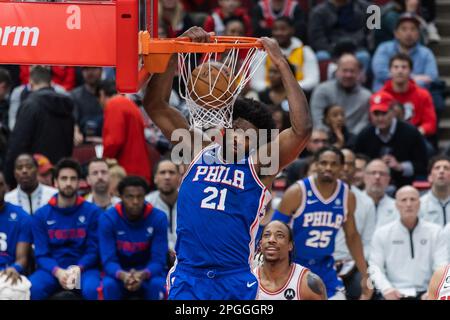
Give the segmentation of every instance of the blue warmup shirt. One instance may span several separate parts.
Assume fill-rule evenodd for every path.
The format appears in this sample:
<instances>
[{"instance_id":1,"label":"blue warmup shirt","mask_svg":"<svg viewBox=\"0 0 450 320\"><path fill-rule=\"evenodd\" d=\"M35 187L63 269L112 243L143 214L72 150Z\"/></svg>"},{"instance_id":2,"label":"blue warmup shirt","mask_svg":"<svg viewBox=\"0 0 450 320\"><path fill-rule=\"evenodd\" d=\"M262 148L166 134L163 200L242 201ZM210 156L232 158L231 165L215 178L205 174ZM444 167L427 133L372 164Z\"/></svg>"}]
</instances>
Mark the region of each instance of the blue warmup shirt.
<instances>
[{"instance_id":1,"label":"blue warmup shirt","mask_svg":"<svg viewBox=\"0 0 450 320\"><path fill-rule=\"evenodd\" d=\"M116 278L119 271L128 271L133 268L137 270L141 270L145 269L153 276L162 275L167 263L168 245L167 233L168 227L167 217L165 213L146 202L142 218L136 221L132 221L128 220L124 212L123 204L119 203L111 208L100 217L99 224L99 236L100 250L102 262L107 275Z\"/></svg>"},{"instance_id":2,"label":"blue warmup shirt","mask_svg":"<svg viewBox=\"0 0 450 320\"><path fill-rule=\"evenodd\" d=\"M5 202L3 209L0 213L0 270L4 269L14 264L16 260L16 245L20 242L32 243L31 224L31 217L20 207L7 202Z\"/></svg>"},{"instance_id":3,"label":"blue warmup shirt","mask_svg":"<svg viewBox=\"0 0 450 320\"><path fill-rule=\"evenodd\" d=\"M317 189L314 183L314 179L312 176L298 181L302 190L303 198L302 202L293 217L293 229L295 244L295 262L299 263L309 259L313 259L320 260L331 257L334 251L336 234L346 220L347 200L349 190L348 186L340 180L338 180L336 191L327 199L323 199Z\"/></svg>"},{"instance_id":4,"label":"blue warmup shirt","mask_svg":"<svg viewBox=\"0 0 450 320\"><path fill-rule=\"evenodd\" d=\"M221 158L220 153L221 147L217 144L212 144L201 151L199 155L194 159L185 176L180 187L177 203L177 241L175 249L177 256L178 265L193 268L215 268L219 270L229 269L248 268L254 255L254 242L260 219L264 214L267 203L270 199L270 194L258 178L250 157L234 164L225 163Z\"/></svg>"},{"instance_id":5,"label":"blue warmup shirt","mask_svg":"<svg viewBox=\"0 0 450 320\"><path fill-rule=\"evenodd\" d=\"M78 197L75 206L64 208L57 207L57 194L48 202L48 204L38 209L33 217L32 228L35 246L35 254L38 267L52 273L54 272L56 267L66 268L71 265L78 265L83 269L87 269L97 267L99 263L97 228L99 214L103 213L99 207L86 201L82 197Z\"/></svg>"}]
</instances>

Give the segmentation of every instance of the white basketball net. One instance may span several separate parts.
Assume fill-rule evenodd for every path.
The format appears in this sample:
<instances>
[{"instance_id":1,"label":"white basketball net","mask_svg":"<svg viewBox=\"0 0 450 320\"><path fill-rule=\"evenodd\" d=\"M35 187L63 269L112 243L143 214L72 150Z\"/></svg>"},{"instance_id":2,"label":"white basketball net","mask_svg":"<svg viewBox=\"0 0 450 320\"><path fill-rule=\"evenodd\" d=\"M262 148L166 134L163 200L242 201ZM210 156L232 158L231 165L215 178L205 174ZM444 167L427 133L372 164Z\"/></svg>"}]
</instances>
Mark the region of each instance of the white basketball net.
<instances>
[{"instance_id":1,"label":"white basketball net","mask_svg":"<svg viewBox=\"0 0 450 320\"><path fill-rule=\"evenodd\" d=\"M223 53L204 53L200 62L196 53L178 53L178 59L180 90L180 95L186 102L190 115L190 123L191 127L206 129L213 127L232 128L232 120L233 106L239 94L251 78L256 70L264 59L266 55L264 51L256 48L246 49L233 48ZM212 92L219 77L210 79L209 88L209 93L202 97L193 92L198 77L191 77L192 71L205 62L210 62L209 67L211 70L211 63L218 62L224 64L220 69L227 67L231 72L228 81L228 89L221 97L217 97L216 101L211 101L212 96ZM243 60L240 60L240 51L249 51ZM180 89L184 83L185 93ZM189 90L188 81L192 81L190 86L191 90ZM202 99L208 96L208 100ZM217 108L218 104L222 107Z\"/></svg>"}]
</instances>

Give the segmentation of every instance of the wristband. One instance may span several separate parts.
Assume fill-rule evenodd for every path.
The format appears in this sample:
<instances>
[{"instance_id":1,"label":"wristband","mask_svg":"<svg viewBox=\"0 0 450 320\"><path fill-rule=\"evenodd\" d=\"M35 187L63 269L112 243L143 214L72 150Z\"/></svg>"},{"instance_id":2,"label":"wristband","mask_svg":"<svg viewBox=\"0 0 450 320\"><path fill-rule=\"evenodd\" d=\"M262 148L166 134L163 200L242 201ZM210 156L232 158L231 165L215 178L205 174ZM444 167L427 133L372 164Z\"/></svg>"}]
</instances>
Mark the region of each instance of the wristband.
<instances>
[{"instance_id":1,"label":"wristband","mask_svg":"<svg viewBox=\"0 0 450 320\"><path fill-rule=\"evenodd\" d=\"M272 217L272 221L277 220L281 221L287 224L288 223L290 222L291 218L291 216L288 216L284 214L277 210L275 210L273 215Z\"/></svg>"},{"instance_id":2,"label":"wristband","mask_svg":"<svg viewBox=\"0 0 450 320\"><path fill-rule=\"evenodd\" d=\"M15 269L19 274L22 274L23 272L23 268L20 264L16 263L14 263L11 267Z\"/></svg>"}]
</instances>

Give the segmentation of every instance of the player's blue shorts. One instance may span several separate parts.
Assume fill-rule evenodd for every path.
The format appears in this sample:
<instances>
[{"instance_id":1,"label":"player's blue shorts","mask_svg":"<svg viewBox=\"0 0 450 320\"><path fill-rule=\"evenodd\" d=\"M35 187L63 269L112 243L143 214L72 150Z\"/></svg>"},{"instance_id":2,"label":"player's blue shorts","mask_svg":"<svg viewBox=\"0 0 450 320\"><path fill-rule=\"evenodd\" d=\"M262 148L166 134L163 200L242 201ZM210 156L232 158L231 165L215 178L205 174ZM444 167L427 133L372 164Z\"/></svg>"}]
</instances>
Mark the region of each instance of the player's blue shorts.
<instances>
[{"instance_id":1,"label":"player's blue shorts","mask_svg":"<svg viewBox=\"0 0 450 320\"><path fill-rule=\"evenodd\" d=\"M328 299L332 297L339 291L343 291L345 288L342 280L338 276L336 270L334 266L334 261L333 257L326 257L322 260L310 259L295 259L295 262L309 269L321 278L325 285L327 290L327 295Z\"/></svg>"},{"instance_id":2,"label":"player's blue shorts","mask_svg":"<svg viewBox=\"0 0 450 320\"><path fill-rule=\"evenodd\" d=\"M229 270L191 268L185 267L178 264L172 268L167 277L167 285L169 292L168 300L255 300L258 292L258 283L257 279L248 266L246 267Z\"/></svg>"}]
</instances>

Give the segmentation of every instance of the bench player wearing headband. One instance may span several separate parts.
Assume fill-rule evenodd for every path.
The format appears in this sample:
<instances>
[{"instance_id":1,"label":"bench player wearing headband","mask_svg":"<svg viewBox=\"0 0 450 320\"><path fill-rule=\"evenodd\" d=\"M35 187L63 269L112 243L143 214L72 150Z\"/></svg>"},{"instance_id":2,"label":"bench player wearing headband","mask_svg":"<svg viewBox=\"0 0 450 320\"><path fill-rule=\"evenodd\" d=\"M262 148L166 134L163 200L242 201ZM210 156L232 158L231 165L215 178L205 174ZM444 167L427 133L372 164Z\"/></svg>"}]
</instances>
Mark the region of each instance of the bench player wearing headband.
<instances>
[{"instance_id":1,"label":"bench player wearing headband","mask_svg":"<svg viewBox=\"0 0 450 320\"><path fill-rule=\"evenodd\" d=\"M283 83L287 91L290 110L291 127L283 131L271 142L258 146L259 154L268 154L268 150L278 150L275 155L279 157L279 164L274 174L262 176L261 172L264 167L254 153L250 154L249 143L243 134L233 130L231 137L221 144L209 141L204 143L199 153L190 155L194 158L180 187L177 205L177 241L175 249L177 256L177 261L168 276L169 299L237 299L255 299L258 288L257 280L251 271L250 262L253 258L254 239L260 220L271 194L267 190L277 173L294 160L304 148L311 134L312 124L306 98L294 77L276 41L268 38L260 38L261 42L274 64L280 71ZM177 129L184 129L189 133L189 126L185 118L175 109L168 105L168 99L176 66L176 56L172 56L166 73L153 75L146 90L144 106L153 121L172 142L172 133ZM258 102L239 98L234 105L233 116L233 129L274 129L271 115L266 107ZM200 27L192 27L184 35L197 42L207 42L210 36ZM229 149L235 155L245 145L245 156L232 163L221 160ZM198 129L190 131L191 138Z\"/></svg>"},{"instance_id":2,"label":"bench player wearing headband","mask_svg":"<svg viewBox=\"0 0 450 320\"><path fill-rule=\"evenodd\" d=\"M259 282L259 287L258 300L326 300L327 298L325 286L320 278L306 268L293 262L293 255L295 250L292 230L288 225L280 221L272 221L263 228L260 244L261 251L263 259L263 264L254 270Z\"/></svg>"}]
</instances>

